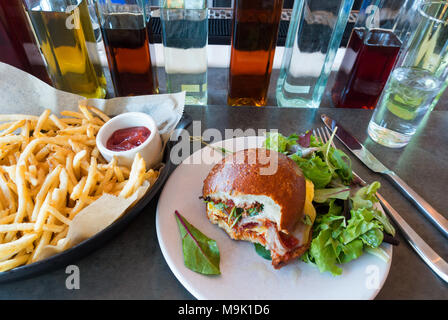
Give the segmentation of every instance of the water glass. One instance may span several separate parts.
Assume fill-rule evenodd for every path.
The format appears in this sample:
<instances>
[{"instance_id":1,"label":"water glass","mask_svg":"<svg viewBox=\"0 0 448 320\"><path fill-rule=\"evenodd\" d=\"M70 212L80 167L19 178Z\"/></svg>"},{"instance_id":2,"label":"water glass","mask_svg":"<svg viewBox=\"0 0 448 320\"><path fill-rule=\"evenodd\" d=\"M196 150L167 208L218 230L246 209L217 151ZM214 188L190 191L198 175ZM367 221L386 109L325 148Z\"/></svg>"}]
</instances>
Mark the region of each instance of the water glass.
<instances>
[{"instance_id":1,"label":"water glass","mask_svg":"<svg viewBox=\"0 0 448 320\"><path fill-rule=\"evenodd\" d=\"M303 0L297 0L294 4L292 15L285 45L285 49L276 90L277 104L283 107L300 107L315 108L319 107L332 65L342 37L354 0L319 1Z\"/></svg>"},{"instance_id":2,"label":"water glass","mask_svg":"<svg viewBox=\"0 0 448 320\"><path fill-rule=\"evenodd\" d=\"M170 93L186 91L186 105L207 105L207 54L208 32L208 13L205 1L201 0L183 0L181 1L164 1L164 5L160 8L164 51L165 68L167 83L167 91Z\"/></svg>"},{"instance_id":3,"label":"water glass","mask_svg":"<svg viewBox=\"0 0 448 320\"><path fill-rule=\"evenodd\" d=\"M398 148L407 145L413 135L416 131L423 118L430 108L432 102L440 91L448 77L448 69L445 62L448 50L448 1L432 1L422 3L418 9L418 16L414 17L419 21L416 29L408 41L403 52L389 77L368 127L369 136L375 141L387 147Z\"/></svg>"}]
</instances>

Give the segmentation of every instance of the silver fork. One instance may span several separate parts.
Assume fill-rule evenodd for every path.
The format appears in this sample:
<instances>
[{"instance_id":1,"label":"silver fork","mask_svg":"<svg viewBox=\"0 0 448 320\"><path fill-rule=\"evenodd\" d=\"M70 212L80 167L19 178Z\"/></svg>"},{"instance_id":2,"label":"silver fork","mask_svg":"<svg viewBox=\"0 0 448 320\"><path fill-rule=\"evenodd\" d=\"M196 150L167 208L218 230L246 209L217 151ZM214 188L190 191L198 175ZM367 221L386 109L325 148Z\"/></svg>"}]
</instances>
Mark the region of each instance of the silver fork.
<instances>
[{"instance_id":1,"label":"silver fork","mask_svg":"<svg viewBox=\"0 0 448 320\"><path fill-rule=\"evenodd\" d=\"M376 193L377 198L385 210L398 227L407 241L422 259L432 270L436 274L448 284L448 263L439 256L405 221L399 214L379 193ZM328 129L326 128L318 128L313 130L313 134L317 137L325 144L330 139L331 135ZM366 185L366 182L362 179L354 172L353 173L354 177L360 181L362 185ZM335 148L337 148L332 140L330 145Z\"/></svg>"}]
</instances>

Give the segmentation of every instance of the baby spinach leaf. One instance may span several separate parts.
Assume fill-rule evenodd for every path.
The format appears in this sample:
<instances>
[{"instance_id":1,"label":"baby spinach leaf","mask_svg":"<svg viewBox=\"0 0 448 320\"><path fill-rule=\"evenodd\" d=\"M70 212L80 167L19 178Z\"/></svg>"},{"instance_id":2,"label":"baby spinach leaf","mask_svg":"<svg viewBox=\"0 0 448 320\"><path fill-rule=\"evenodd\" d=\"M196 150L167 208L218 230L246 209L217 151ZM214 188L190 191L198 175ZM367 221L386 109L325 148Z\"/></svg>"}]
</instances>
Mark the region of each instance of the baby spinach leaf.
<instances>
[{"instance_id":1,"label":"baby spinach leaf","mask_svg":"<svg viewBox=\"0 0 448 320\"><path fill-rule=\"evenodd\" d=\"M190 269L201 274L212 275L216 275L220 274L220 270L219 266L220 260L220 253L216 241L209 238L191 224L176 210L175 215L181 235L182 241L182 246L185 266Z\"/></svg>"}]
</instances>

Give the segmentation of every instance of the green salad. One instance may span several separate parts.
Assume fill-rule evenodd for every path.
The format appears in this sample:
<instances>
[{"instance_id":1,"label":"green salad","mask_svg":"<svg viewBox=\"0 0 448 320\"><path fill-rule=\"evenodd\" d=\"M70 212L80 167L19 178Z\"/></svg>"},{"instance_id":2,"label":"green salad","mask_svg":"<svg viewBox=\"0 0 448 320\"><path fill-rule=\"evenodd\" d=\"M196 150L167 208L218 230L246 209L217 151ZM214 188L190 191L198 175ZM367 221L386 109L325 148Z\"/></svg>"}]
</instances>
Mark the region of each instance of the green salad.
<instances>
[{"instance_id":1,"label":"green salad","mask_svg":"<svg viewBox=\"0 0 448 320\"><path fill-rule=\"evenodd\" d=\"M266 135L265 147L285 154L297 163L306 178L314 183L315 191L313 203L317 213L313 228L312 242L308 251L301 256L302 260L318 267L321 272L330 272L334 275L339 275L343 272L340 264L346 263L359 257L365 252L373 254L387 261L389 258L385 251L380 248L386 234L394 236L396 231L382 210L377 209L375 205L378 200L375 195L380 186L379 181L363 187L353 177L350 158L342 151L331 146L332 136L330 140L324 144L308 131L302 135L293 134L287 137L279 133Z\"/></svg>"}]
</instances>

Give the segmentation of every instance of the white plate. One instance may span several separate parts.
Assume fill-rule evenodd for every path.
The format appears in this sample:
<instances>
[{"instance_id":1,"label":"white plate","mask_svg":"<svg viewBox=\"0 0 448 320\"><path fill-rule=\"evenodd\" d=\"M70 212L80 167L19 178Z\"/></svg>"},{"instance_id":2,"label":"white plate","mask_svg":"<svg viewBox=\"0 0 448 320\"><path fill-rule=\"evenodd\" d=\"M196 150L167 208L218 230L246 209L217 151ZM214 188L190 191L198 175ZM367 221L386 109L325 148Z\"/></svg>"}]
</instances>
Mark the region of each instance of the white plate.
<instances>
[{"instance_id":1,"label":"white plate","mask_svg":"<svg viewBox=\"0 0 448 320\"><path fill-rule=\"evenodd\" d=\"M192 295L198 299L373 299L377 294L384 283L389 271L391 260L387 263L372 255L365 254L358 259L343 265L343 275L333 276L328 273L320 273L317 268L300 261L295 262L277 270L273 269L271 262L262 258L255 251L252 243L230 239L225 232L208 221L205 210L205 204L199 198L202 194L203 181L214 164L222 158L222 154L206 146L184 160L171 175L166 184L159 199L156 216L156 226L158 239L163 255L175 276ZM220 251L220 264L221 276L207 276L192 271L184 266L180 235L174 213L175 209L179 211L189 222L210 238L216 240ZM216 143L213 146L223 146L228 150L240 150L250 147L262 146L263 137L247 137L227 140ZM392 246L383 243L382 247L392 258Z\"/></svg>"}]
</instances>

